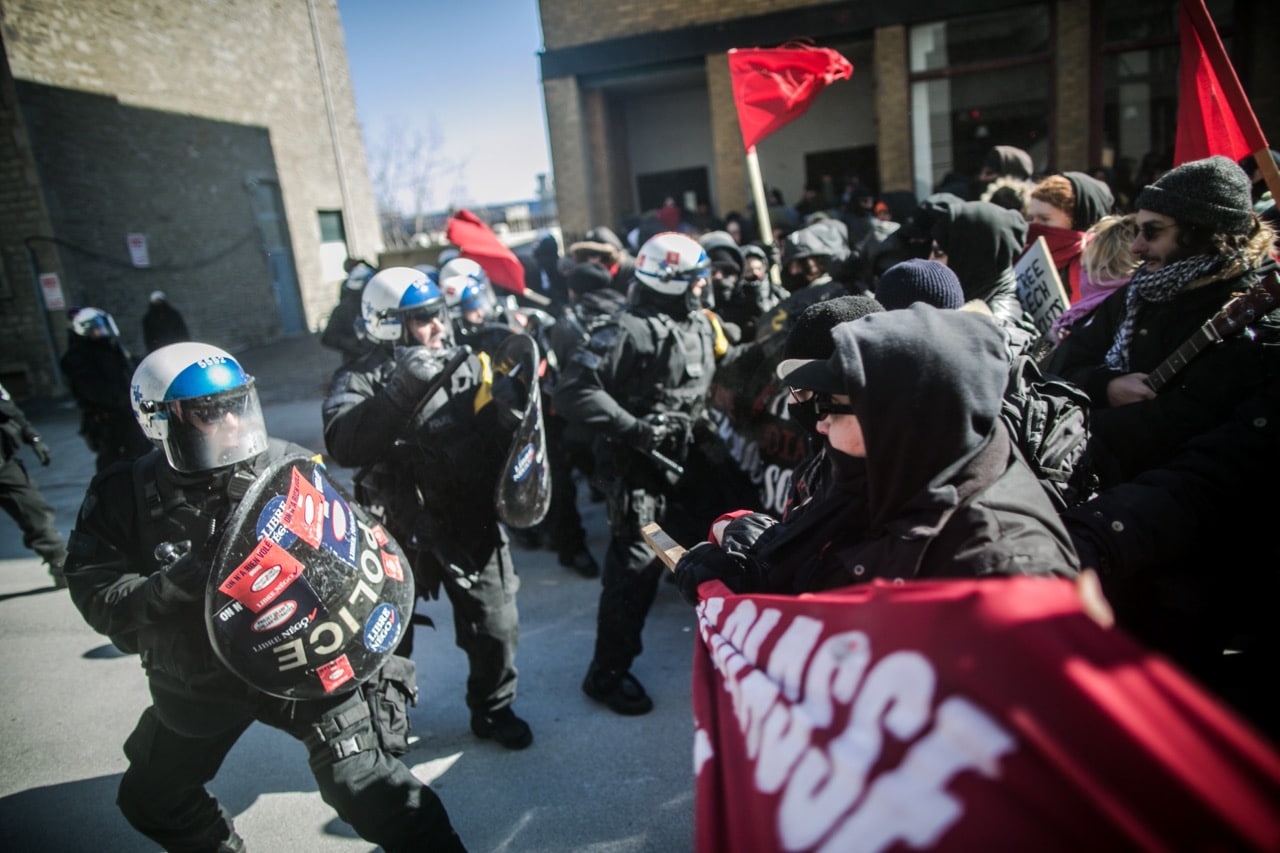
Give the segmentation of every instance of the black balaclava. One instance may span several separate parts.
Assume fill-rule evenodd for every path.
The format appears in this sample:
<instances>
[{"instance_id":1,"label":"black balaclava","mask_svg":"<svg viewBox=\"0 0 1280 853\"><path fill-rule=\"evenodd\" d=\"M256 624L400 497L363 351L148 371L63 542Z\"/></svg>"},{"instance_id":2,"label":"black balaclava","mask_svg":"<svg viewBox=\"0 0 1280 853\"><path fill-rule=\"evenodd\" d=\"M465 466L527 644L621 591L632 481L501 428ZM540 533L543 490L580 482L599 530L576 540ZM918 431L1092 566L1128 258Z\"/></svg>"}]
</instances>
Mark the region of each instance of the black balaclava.
<instances>
[{"instance_id":1,"label":"black balaclava","mask_svg":"<svg viewBox=\"0 0 1280 853\"><path fill-rule=\"evenodd\" d=\"M1112 213L1115 203L1114 196L1109 186L1104 182L1082 172L1069 171L1063 173L1063 177L1071 184L1074 198L1072 230L1083 232L1104 217Z\"/></svg>"},{"instance_id":2,"label":"black balaclava","mask_svg":"<svg viewBox=\"0 0 1280 853\"><path fill-rule=\"evenodd\" d=\"M872 297L865 295L847 295L811 304L798 315L785 343L783 359L822 359L829 358L834 349L831 333L835 326L886 309ZM791 419L810 432L816 432L817 420L812 401L802 403L788 402L788 411Z\"/></svg>"}]
</instances>

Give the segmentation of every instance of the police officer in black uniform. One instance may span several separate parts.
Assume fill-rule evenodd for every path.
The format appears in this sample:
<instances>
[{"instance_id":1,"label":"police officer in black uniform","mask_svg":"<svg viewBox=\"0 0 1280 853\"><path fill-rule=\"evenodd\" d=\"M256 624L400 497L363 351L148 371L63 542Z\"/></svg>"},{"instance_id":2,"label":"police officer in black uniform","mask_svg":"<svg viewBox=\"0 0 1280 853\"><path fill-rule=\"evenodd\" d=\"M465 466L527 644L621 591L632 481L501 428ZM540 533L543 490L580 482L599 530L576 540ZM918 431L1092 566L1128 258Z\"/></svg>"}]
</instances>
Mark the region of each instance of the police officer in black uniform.
<instances>
[{"instance_id":1,"label":"police officer in black uniform","mask_svg":"<svg viewBox=\"0 0 1280 853\"><path fill-rule=\"evenodd\" d=\"M96 471L101 471L117 460L138 458L152 449L134 418L129 397L130 383L136 364L132 356L119 340L119 330L113 317L102 309L87 307L77 310L71 319L67 350L59 362L81 413L81 435L91 451L96 454Z\"/></svg>"},{"instance_id":2,"label":"police officer in black uniform","mask_svg":"<svg viewBox=\"0 0 1280 853\"><path fill-rule=\"evenodd\" d=\"M546 524L550 539L550 547L557 552L559 563L574 570L585 577L597 577L600 571L599 565L585 544L586 533L577 506L577 490L573 475L575 468L590 477L594 469L591 430L568 421L550 405L546 425L548 456L553 486ZM556 381L571 361L574 353L589 343L593 334L602 327L613 323L626 304L625 294L611 287L612 274L599 262L587 261L575 265L566 276L569 300L547 332L550 361Z\"/></svg>"},{"instance_id":3,"label":"police officer in black uniform","mask_svg":"<svg viewBox=\"0 0 1280 853\"><path fill-rule=\"evenodd\" d=\"M573 355L553 395L556 408L569 422L597 434L596 477L606 492L611 538L604 562L594 655L582 691L619 714L647 714L653 703L629 668L642 649L641 634L647 614L655 598L662 567L642 538L641 528L649 522L678 521L686 514L668 505L685 497L689 482L675 471L693 442L694 426L704 412L704 397L715 366L716 330L710 315L700 309L702 291L707 285L709 259L698 242L676 232L663 232L645 242L636 259L630 306L618 316L616 323L598 329L587 344Z\"/></svg>"},{"instance_id":4,"label":"police officer in black uniform","mask_svg":"<svg viewBox=\"0 0 1280 853\"><path fill-rule=\"evenodd\" d=\"M375 350L337 371L323 407L326 449L340 465L358 468L355 496L385 523L413 563L419 594L434 599L442 586L454 609L457 645L467 654L470 667L466 696L473 733L510 749L523 749L532 743L531 729L512 709L517 681L515 657L519 634L516 598L519 583L494 503L494 490L523 407L517 383L494 372L487 353L473 353L455 346L444 297L427 275L412 268L392 267L378 272L365 287L362 308L366 334L380 343ZM398 649L405 656L411 651L411 632ZM431 390L443 373L442 387Z\"/></svg>"},{"instance_id":5,"label":"police officer in black uniform","mask_svg":"<svg viewBox=\"0 0 1280 853\"><path fill-rule=\"evenodd\" d=\"M23 443L29 445L43 466L49 466L52 457L48 448L4 387L0 384L0 506L13 517L22 531L24 545L32 549L44 559L56 588L66 588L63 570L66 554L65 543L55 524L55 513L16 455Z\"/></svg>"},{"instance_id":6,"label":"police officer in black uniform","mask_svg":"<svg viewBox=\"0 0 1280 853\"><path fill-rule=\"evenodd\" d=\"M389 850L463 850L439 798L382 747L366 695L372 684L318 700L285 700L257 690L222 665L210 643L204 613L204 591L229 516L257 477L272 461L306 451L267 436L253 381L230 354L206 344L183 342L163 347L142 361L133 378L134 411L145 434L161 447L135 461L115 463L92 480L70 539L66 572L72 599L88 623L124 650L140 653L153 700L123 747L130 763L120 785L117 803L134 828L169 850L235 851L245 849L231 818L203 786L213 778L229 750L255 719L280 729L304 743L322 796L361 836Z\"/></svg>"}]
</instances>

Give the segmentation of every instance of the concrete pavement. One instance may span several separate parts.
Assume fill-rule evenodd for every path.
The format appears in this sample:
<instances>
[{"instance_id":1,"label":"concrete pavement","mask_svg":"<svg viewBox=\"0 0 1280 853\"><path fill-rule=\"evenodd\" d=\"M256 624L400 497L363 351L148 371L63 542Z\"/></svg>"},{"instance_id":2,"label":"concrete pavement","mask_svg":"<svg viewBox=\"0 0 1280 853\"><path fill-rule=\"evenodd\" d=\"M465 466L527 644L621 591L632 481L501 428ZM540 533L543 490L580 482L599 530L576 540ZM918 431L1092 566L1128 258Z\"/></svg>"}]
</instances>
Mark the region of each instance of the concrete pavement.
<instances>
[{"instance_id":1,"label":"concrete pavement","mask_svg":"<svg viewBox=\"0 0 1280 853\"><path fill-rule=\"evenodd\" d=\"M464 842L472 851L679 851L693 848L691 662L695 641L693 611L664 583L645 630L645 651L633 670L655 699L656 709L644 718L622 718L589 701L578 689L592 650L599 585L559 566L551 552L512 549L521 579L520 685L516 708L534 730L532 747L516 753L471 736L463 697L467 662L453 643L453 622L447 601L418 602L418 610L436 621L436 630L420 627L415 649L421 699L411 716L419 741L404 761L442 797ZM0 675L5 686L0 706L0 850L149 851L157 848L129 827L113 803L126 761L120 747L149 701L137 657L123 655L85 624L64 591L54 591L37 557L24 549L15 523L0 518ZM322 802L307 766L305 750L285 735L257 724L235 746L210 788L233 815L251 851L366 851L371 849ZM236 354L258 382L270 433L322 450L319 405L337 357L307 336ZM51 467L42 469L27 450L23 460L57 511L59 529L69 533L94 464L77 432L78 414L67 399L41 399L21 403L55 455ZM608 535L602 506L590 504L581 499L592 552L601 559ZM348 482L350 472L334 469L339 481Z\"/></svg>"}]
</instances>

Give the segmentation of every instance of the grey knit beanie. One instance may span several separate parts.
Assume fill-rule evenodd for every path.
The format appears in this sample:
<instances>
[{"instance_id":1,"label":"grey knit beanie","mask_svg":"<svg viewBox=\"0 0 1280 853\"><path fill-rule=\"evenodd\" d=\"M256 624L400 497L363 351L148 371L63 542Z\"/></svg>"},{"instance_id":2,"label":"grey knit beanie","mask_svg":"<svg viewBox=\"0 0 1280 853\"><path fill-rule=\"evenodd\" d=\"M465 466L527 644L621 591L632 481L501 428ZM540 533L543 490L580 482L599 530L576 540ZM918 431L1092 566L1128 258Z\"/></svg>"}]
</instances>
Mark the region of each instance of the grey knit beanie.
<instances>
[{"instance_id":1,"label":"grey knit beanie","mask_svg":"<svg viewBox=\"0 0 1280 853\"><path fill-rule=\"evenodd\" d=\"M1134 207L1139 210L1144 209L1171 217L1181 223L1205 226L1215 233L1232 234L1247 234L1252 224L1252 200L1250 179L1237 164L1224 156L1215 156L1182 164L1164 174L1153 184L1145 186L1137 198Z\"/></svg>"},{"instance_id":2,"label":"grey knit beanie","mask_svg":"<svg viewBox=\"0 0 1280 853\"><path fill-rule=\"evenodd\" d=\"M891 266L884 272L876 283L875 292L876 299L888 310L906 308L918 301L943 309L959 309L964 303L963 288L957 276L949 267L936 261L919 259L911 259Z\"/></svg>"}]
</instances>

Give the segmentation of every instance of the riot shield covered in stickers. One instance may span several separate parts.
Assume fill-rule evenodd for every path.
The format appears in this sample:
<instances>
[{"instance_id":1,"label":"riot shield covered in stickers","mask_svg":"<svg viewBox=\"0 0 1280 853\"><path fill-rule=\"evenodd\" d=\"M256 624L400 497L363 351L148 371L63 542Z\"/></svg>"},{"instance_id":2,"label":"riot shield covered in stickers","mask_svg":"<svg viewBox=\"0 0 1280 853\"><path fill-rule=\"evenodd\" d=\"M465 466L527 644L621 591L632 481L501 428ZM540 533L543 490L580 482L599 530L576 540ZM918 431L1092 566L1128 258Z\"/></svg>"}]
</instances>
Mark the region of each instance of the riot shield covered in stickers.
<instances>
[{"instance_id":1,"label":"riot shield covered in stickers","mask_svg":"<svg viewBox=\"0 0 1280 853\"><path fill-rule=\"evenodd\" d=\"M224 664L257 690L286 699L311 699L351 691L381 668L407 629L415 598L412 573L404 553L383 528L336 485L323 465L301 455L274 462L251 486L227 526L213 566L206 595L206 622L211 644Z\"/></svg>"},{"instance_id":2,"label":"riot shield covered in stickers","mask_svg":"<svg viewBox=\"0 0 1280 853\"><path fill-rule=\"evenodd\" d=\"M521 383L527 390L527 403L521 422L514 432L506 461L495 488L495 507L500 519L511 527L525 529L540 522L548 511L551 493L551 481L547 451L539 379L541 356L536 341L526 333L506 337L492 355L494 371Z\"/></svg>"}]
</instances>

